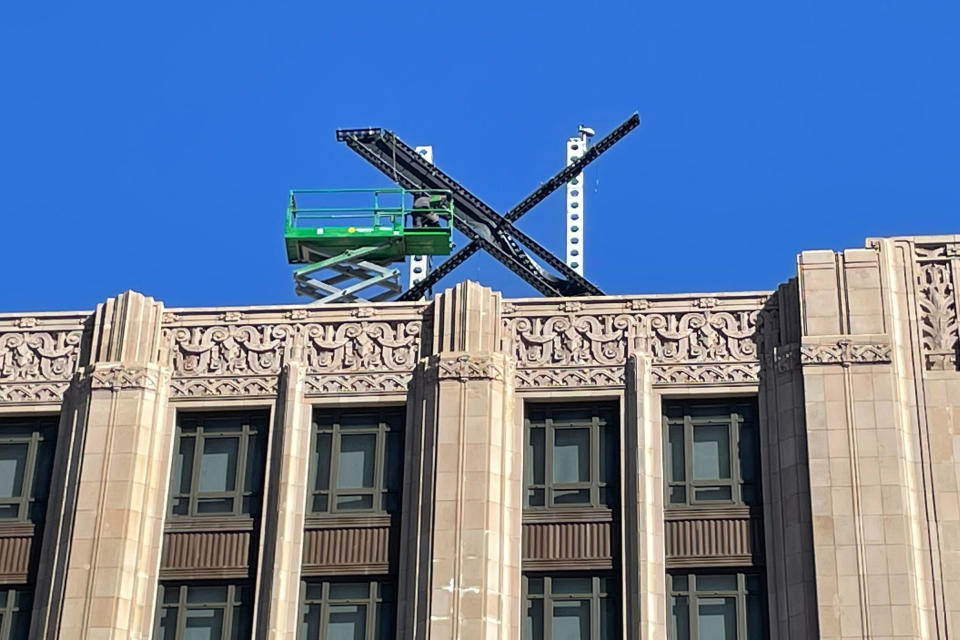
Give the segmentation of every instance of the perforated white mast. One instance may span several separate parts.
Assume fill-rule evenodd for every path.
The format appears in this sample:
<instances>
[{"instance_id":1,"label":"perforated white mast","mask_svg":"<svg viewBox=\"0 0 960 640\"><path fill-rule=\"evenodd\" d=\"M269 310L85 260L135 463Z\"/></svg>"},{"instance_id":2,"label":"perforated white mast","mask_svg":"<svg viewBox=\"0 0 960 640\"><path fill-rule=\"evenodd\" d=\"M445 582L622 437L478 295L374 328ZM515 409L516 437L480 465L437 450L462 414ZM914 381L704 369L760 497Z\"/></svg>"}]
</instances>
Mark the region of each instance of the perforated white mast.
<instances>
[{"instance_id":1,"label":"perforated white mast","mask_svg":"<svg viewBox=\"0 0 960 640\"><path fill-rule=\"evenodd\" d=\"M429 273L431 266L431 257L428 255L411 255L408 262L409 268L409 282L408 289L412 287L424 279ZM429 163L433 165L433 150L431 145L424 146L416 146L415 151Z\"/></svg>"},{"instance_id":2,"label":"perforated white mast","mask_svg":"<svg viewBox=\"0 0 960 640\"><path fill-rule=\"evenodd\" d=\"M568 181L566 185L566 264L581 276L583 275L584 253L583 237L584 233L584 197L583 172ZM589 137L594 136L594 130L583 125L578 126L578 136L569 138L566 145L567 166L571 165L586 152Z\"/></svg>"}]
</instances>

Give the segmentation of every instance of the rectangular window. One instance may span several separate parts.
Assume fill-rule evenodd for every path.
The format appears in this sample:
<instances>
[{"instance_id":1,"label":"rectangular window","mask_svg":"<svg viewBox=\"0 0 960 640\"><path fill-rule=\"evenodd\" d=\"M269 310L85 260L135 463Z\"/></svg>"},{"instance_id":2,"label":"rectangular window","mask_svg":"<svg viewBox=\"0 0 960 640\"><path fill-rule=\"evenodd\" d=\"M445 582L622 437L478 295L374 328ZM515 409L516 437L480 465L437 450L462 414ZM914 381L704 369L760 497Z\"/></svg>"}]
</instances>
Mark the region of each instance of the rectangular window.
<instances>
[{"instance_id":1,"label":"rectangular window","mask_svg":"<svg viewBox=\"0 0 960 640\"><path fill-rule=\"evenodd\" d=\"M669 624L668 637L672 640L749 640L769 637L767 631L765 598L761 575L753 573L690 573L675 572L668 574L669 604Z\"/></svg>"},{"instance_id":2,"label":"rectangular window","mask_svg":"<svg viewBox=\"0 0 960 640\"><path fill-rule=\"evenodd\" d=\"M26 640L28 636L32 602L30 593L19 589L0 589L0 638L7 640Z\"/></svg>"},{"instance_id":3,"label":"rectangular window","mask_svg":"<svg viewBox=\"0 0 960 640\"><path fill-rule=\"evenodd\" d=\"M749 505L760 504L759 469L756 404L754 399L739 399L672 401L664 401L664 460L666 483L666 501L668 506L732 504Z\"/></svg>"},{"instance_id":4,"label":"rectangular window","mask_svg":"<svg viewBox=\"0 0 960 640\"><path fill-rule=\"evenodd\" d=\"M613 506L617 498L616 492L618 473L618 410L615 404L543 405L532 404L527 407L526 430L526 452L524 458L524 469L526 489L524 506L528 508L550 508L574 506Z\"/></svg>"},{"instance_id":5,"label":"rectangular window","mask_svg":"<svg viewBox=\"0 0 960 640\"><path fill-rule=\"evenodd\" d=\"M173 516L198 517L258 516L262 491L268 412L232 412L228 413L191 413L178 416L177 435L171 493L171 511Z\"/></svg>"},{"instance_id":6,"label":"rectangular window","mask_svg":"<svg viewBox=\"0 0 960 640\"><path fill-rule=\"evenodd\" d=\"M311 492L307 509L314 514L347 512L352 513L393 513L399 510L402 479L404 410L401 406L381 409L317 410L314 414L314 431L311 461Z\"/></svg>"},{"instance_id":7,"label":"rectangular window","mask_svg":"<svg viewBox=\"0 0 960 640\"><path fill-rule=\"evenodd\" d=\"M160 584L158 597L159 601L156 630L154 637L158 640L245 640L252 637L252 587L244 585L199 582L188 584Z\"/></svg>"},{"instance_id":8,"label":"rectangular window","mask_svg":"<svg viewBox=\"0 0 960 640\"><path fill-rule=\"evenodd\" d=\"M392 584L379 582L318 582L310 581L302 584L301 626L299 640L393 640L396 634L394 589Z\"/></svg>"},{"instance_id":9,"label":"rectangular window","mask_svg":"<svg viewBox=\"0 0 960 640\"><path fill-rule=\"evenodd\" d=\"M617 585L612 577L580 574L569 574L561 576L524 576L523 581L526 606L523 634L523 640L612 640L619 637L618 608L616 604Z\"/></svg>"},{"instance_id":10,"label":"rectangular window","mask_svg":"<svg viewBox=\"0 0 960 640\"><path fill-rule=\"evenodd\" d=\"M0 522L43 522L52 469L57 427L57 418L44 417L31 419L21 418L8 418L0 420Z\"/></svg>"}]
</instances>

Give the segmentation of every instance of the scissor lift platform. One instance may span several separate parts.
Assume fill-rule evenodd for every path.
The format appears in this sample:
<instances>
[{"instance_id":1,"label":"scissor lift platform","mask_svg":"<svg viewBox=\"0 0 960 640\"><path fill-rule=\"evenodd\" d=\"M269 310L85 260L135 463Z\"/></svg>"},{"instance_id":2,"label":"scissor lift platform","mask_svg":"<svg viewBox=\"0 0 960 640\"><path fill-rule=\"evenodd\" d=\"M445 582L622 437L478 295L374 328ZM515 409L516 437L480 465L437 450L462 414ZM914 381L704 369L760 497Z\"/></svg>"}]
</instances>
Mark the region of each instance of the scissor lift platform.
<instances>
[{"instance_id":1,"label":"scissor lift platform","mask_svg":"<svg viewBox=\"0 0 960 640\"><path fill-rule=\"evenodd\" d=\"M291 189L286 216L285 241L289 263L307 265L293 272L298 292L315 298L316 303L356 301L360 292L376 285L386 290L374 295L364 294L363 299L387 299L400 292L399 269L390 265L403 262L408 255L450 255L452 247L453 198L449 190L409 190L398 188L377 189ZM372 206L343 206L336 202L350 204L358 199L372 200ZM430 206L415 208L412 204L418 200L429 199ZM438 226L425 226L427 217L435 219ZM329 203L327 206L313 206L314 203Z\"/></svg>"}]
</instances>

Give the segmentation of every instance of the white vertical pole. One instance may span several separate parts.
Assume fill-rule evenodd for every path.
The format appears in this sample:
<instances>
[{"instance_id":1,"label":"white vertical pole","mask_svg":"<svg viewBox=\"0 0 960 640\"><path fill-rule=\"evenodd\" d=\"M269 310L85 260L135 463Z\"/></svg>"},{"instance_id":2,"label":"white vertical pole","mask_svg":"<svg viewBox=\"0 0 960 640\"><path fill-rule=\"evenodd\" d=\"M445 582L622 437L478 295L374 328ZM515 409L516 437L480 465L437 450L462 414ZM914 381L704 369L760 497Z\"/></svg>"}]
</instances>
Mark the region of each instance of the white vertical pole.
<instances>
[{"instance_id":1,"label":"white vertical pole","mask_svg":"<svg viewBox=\"0 0 960 640\"><path fill-rule=\"evenodd\" d=\"M425 278L429 272L431 267L431 260L429 255L412 255L409 259L409 288L414 286ZM416 146L415 151L419 154L428 162L433 164L433 151L432 146Z\"/></svg>"},{"instance_id":2,"label":"white vertical pole","mask_svg":"<svg viewBox=\"0 0 960 640\"><path fill-rule=\"evenodd\" d=\"M584 252L583 238L584 222L584 204L583 174L582 172L567 182L566 189L566 264L578 274L583 276ZM571 165L585 153L589 134L582 125L578 136L569 138L566 145L567 166Z\"/></svg>"}]
</instances>

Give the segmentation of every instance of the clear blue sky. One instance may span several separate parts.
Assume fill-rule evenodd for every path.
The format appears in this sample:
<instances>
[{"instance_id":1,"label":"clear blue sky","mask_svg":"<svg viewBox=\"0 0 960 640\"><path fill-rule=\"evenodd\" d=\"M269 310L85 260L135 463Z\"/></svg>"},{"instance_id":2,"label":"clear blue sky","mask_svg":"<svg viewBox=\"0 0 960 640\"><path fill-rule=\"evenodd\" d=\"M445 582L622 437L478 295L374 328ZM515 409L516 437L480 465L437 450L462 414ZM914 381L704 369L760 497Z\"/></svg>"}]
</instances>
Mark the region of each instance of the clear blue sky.
<instances>
[{"instance_id":1,"label":"clear blue sky","mask_svg":"<svg viewBox=\"0 0 960 640\"><path fill-rule=\"evenodd\" d=\"M587 177L586 275L608 293L644 293L772 288L795 272L795 255L802 249L860 247L865 236L960 232L960 3L921 1L719 2L711 1L501 2L102 2L4 3L0 11L0 303L2 311L90 308L106 297L132 287L173 306L285 303L296 301L282 245L282 218L287 188L385 185L382 175L333 138L336 127L383 126L411 144L433 144L437 163L496 208L506 210L564 164L564 141L582 121L605 133L636 109L644 124L589 169ZM527 215L520 226L561 255L563 195L557 194ZM528 286L489 258L478 255L454 272L455 279L475 278L510 295L534 295Z\"/></svg>"}]
</instances>

